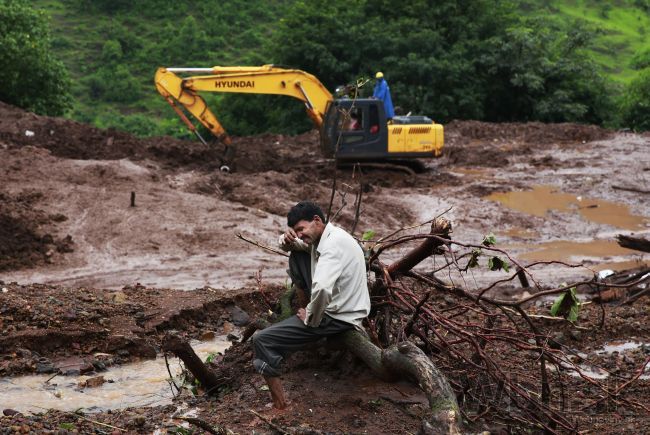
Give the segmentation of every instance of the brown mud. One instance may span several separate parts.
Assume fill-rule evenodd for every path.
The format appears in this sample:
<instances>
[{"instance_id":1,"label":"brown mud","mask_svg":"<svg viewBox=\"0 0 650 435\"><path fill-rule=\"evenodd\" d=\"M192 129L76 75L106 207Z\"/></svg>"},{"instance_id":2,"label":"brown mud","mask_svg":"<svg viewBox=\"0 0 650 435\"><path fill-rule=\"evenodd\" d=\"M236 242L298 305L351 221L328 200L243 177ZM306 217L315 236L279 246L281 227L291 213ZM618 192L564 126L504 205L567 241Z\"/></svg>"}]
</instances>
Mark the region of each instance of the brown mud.
<instances>
[{"instance_id":1,"label":"brown mud","mask_svg":"<svg viewBox=\"0 0 650 435\"><path fill-rule=\"evenodd\" d=\"M237 233L272 247L285 225L285 211L302 198L328 205L334 171L333 162L320 156L316 132L294 137L267 135L235 139L237 151L232 174L219 172L222 147L166 138L139 139L122 132L101 130L66 119L37 116L0 102L0 377L10 377L28 373L56 373L58 362L74 356L83 360L76 369L93 373L107 367L157 355L163 334L172 330L187 338L201 338L208 332L223 333L239 307L255 316L269 309L258 291L261 285L271 297L280 293L286 279L286 258L255 247L237 238ZM492 124L458 120L447 125L443 158L423 162L427 170L416 174L372 168L336 170L337 187L332 214L337 224L349 229L355 220L355 193L362 191L361 216L354 235L373 229L377 239L405 226L416 225L443 213L454 223L454 239L478 244L490 231L515 258L556 259L558 250L544 255L545 246L560 246L563 261L583 264L579 269L550 264L540 272L539 281L546 286L588 277L599 269L648 264L647 253L570 249L581 244L613 242L617 233L648 235L650 211L649 195L633 190L650 191L650 137L573 124ZM284 426L340 433L416 433L426 399L409 384L384 384L360 369L353 373L330 355L309 351L292 358L284 380L295 407L275 421ZM0 433L59 431L71 426L82 433L121 431L140 433L175 429L183 422L171 418L191 409L200 418L241 433L272 433L272 428L249 409L264 411L268 396L249 363L241 371L249 380L219 402L186 396L176 405L120 410L82 415L55 410L43 415L0 416ZM647 297L628 307L608 307L605 328L596 329L600 313L595 305L586 305L580 323L589 331L575 336L565 326L557 329L575 350L593 355L608 342L629 340L650 344L649 307ZM565 208L549 206L540 216L490 199L492 194L536 190L547 191L622 205L628 215L638 217L633 228L626 227L627 215L605 221L585 218L579 202ZM581 426L602 432L641 433L650 429L649 417L620 410L606 410ZM648 346L595 359L605 367L626 376L647 358ZM496 278L496 272L477 272L470 278L456 277L469 289ZM630 394L638 399L647 397L649 380L636 383ZM500 430L488 422L478 422L475 430ZM428 260L419 266L423 271L435 269L436 263ZM547 314L548 306L539 306L540 314ZM576 382L577 391L590 387Z\"/></svg>"}]
</instances>

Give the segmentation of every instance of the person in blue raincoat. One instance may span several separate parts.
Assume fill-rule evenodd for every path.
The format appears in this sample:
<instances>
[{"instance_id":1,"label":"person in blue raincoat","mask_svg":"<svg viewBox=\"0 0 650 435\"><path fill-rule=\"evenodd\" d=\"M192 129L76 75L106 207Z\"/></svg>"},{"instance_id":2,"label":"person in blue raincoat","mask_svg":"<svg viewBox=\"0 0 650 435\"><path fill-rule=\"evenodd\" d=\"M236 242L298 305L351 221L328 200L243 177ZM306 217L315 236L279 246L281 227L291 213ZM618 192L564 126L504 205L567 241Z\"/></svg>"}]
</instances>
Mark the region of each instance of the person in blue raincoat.
<instances>
[{"instance_id":1,"label":"person in blue raincoat","mask_svg":"<svg viewBox=\"0 0 650 435\"><path fill-rule=\"evenodd\" d=\"M373 98L379 99L383 101L386 115L387 119L390 120L395 116L394 109L390 93L390 89L384 77L382 72L376 72L376 81L373 92Z\"/></svg>"}]
</instances>

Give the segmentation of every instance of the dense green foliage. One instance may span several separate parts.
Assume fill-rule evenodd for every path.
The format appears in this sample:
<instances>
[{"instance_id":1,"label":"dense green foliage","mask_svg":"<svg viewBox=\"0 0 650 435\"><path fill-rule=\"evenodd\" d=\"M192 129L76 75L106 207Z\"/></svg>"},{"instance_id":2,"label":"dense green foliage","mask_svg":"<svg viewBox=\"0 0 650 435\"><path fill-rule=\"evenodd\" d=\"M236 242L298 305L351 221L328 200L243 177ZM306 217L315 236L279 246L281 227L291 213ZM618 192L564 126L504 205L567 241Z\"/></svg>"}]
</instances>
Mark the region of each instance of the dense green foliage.
<instances>
[{"instance_id":1,"label":"dense green foliage","mask_svg":"<svg viewBox=\"0 0 650 435\"><path fill-rule=\"evenodd\" d=\"M650 0L619 0L615 2L599 0L558 0L552 1L536 0L531 3L542 7L541 11L565 23L576 19L593 32L593 40L588 51L589 55L607 75L616 81L623 83L629 83L637 74L631 59L650 49Z\"/></svg>"},{"instance_id":2,"label":"dense green foliage","mask_svg":"<svg viewBox=\"0 0 650 435\"><path fill-rule=\"evenodd\" d=\"M45 16L32 8L23 0L0 0L0 64L3 68L0 72L0 100L41 114L62 115L70 106L69 88L70 84L64 64L57 60L52 53L48 22Z\"/></svg>"},{"instance_id":3,"label":"dense green foliage","mask_svg":"<svg viewBox=\"0 0 650 435\"><path fill-rule=\"evenodd\" d=\"M630 85L625 92L621 106L622 110L622 117L624 125L628 126L636 130L650 130L650 68L646 68Z\"/></svg>"},{"instance_id":4,"label":"dense green foliage","mask_svg":"<svg viewBox=\"0 0 650 435\"><path fill-rule=\"evenodd\" d=\"M648 116L644 106L644 70L650 63L650 44L645 30L650 27L649 0L620 0L614 4L593 0L530 0L515 2L504 0L416 0L399 4L386 0L232 0L227 2L144 0L36 0L30 3L52 14L53 52L64 61L73 79L74 106L67 116L102 127L117 127L140 135L165 134L189 138L187 130L153 88L152 78L157 66L259 65L268 63L304 69L318 77L330 89L383 70L390 84L394 102L406 111L428 115L443 123L453 118L504 121L590 122L615 127L648 128ZM311 127L300 103L290 98L228 94L206 95L207 102L229 132L237 135L270 131L295 133ZM37 86L3 85L0 89L43 94ZM361 95L370 95L372 80ZM43 37L42 47L49 46L49 39ZM17 3L0 0L0 5Z\"/></svg>"},{"instance_id":5,"label":"dense green foliage","mask_svg":"<svg viewBox=\"0 0 650 435\"><path fill-rule=\"evenodd\" d=\"M540 120L552 122L571 121L601 123L606 120L609 103L606 83L581 49L589 39L587 30L539 18L529 19L513 12L515 8L510 2L487 0L457 1L438 1L433 8L425 0L409 2L398 9L388 0L344 1L316 0L296 3L274 35L277 55L281 61L309 71L318 71L328 87L351 81L360 73L370 75L379 70L383 71L390 84L395 104L415 113L424 113L442 121L454 118L482 119L492 121Z\"/></svg>"},{"instance_id":6,"label":"dense green foliage","mask_svg":"<svg viewBox=\"0 0 650 435\"><path fill-rule=\"evenodd\" d=\"M74 107L69 116L80 121L92 123L100 127L114 127L127 130L139 135L164 134L190 138L189 132L155 91L153 84L154 71L160 66L197 66L258 64L269 62L264 46L273 25L287 5L282 0L231 0L227 2L181 0L174 2L163 0L116 1L112 0L38 0L33 2L50 11L53 27L58 29L53 42L55 51L67 65L73 78ZM241 129L232 130L225 120L235 118L228 109L224 112L219 109L224 96L211 96L207 99L231 132L243 134L253 130L243 121ZM258 131L271 124L265 121L260 124Z\"/></svg>"}]
</instances>

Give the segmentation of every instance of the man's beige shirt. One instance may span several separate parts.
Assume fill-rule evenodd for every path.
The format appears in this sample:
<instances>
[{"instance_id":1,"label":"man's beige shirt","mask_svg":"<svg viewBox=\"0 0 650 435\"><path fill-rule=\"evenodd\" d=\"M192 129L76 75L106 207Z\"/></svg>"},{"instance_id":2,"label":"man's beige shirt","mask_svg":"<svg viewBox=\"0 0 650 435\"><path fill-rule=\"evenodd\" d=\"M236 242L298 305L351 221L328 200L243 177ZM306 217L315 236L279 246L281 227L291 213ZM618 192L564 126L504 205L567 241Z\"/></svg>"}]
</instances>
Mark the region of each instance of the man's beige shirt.
<instances>
[{"instance_id":1,"label":"man's beige shirt","mask_svg":"<svg viewBox=\"0 0 650 435\"><path fill-rule=\"evenodd\" d=\"M317 246L308 246L298 238L291 247L284 243L284 237L280 236L280 246L286 250L294 249L307 251L311 252L311 270L312 278L311 301L307 306L305 324L314 327L319 326L324 314L336 319L349 323L360 329L362 321L370 313L370 299L367 284L367 278L363 251L355 239L344 230L328 222L325 227Z\"/></svg>"}]
</instances>

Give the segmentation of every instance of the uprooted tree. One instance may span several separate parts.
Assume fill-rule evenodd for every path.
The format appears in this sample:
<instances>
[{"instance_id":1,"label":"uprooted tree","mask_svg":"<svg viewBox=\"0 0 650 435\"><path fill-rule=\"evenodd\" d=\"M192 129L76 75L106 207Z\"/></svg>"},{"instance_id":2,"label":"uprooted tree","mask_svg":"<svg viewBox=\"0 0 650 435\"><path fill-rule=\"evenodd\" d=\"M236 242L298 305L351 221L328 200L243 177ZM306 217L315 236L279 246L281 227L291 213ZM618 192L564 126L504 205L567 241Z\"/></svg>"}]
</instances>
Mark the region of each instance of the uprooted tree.
<instances>
[{"instance_id":1,"label":"uprooted tree","mask_svg":"<svg viewBox=\"0 0 650 435\"><path fill-rule=\"evenodd\" d=\"M458 433L462 431L462 421L471 422L484 418L518 427L555 433L578 430L575 414L590 412L607 402L650 412L647 405L625 397L624 391L643 373L650 357L631 379L624 379L615 387L588 376L570 348L554 340L551 333L553 325L575 322L580 304L574 294L577 287L600 294L602 290L645 288L650 280L649 269L630 275L622 283L620 279L602 280L595 274L593 279L552 288L542 288L532 270L551 263L559 263L567 267L578 266L559 262L538 262L525 265L519 263L506 252L495 247L494 236L487 236L478 244L462 243L451 239L451 222L440 217L432 220L429 233L408 234L405 227L379 240L364 242L368 255L368 269L375 278L369 280L372 309L365 325L367 334L350 330L334 340L360 359L379 377L385 380L409 379L417 383L429 399L429 412L422 422L421 433ZM232 367L251 361L246 341L254 331L268 324L263 318L250 323L239 344L232 347L218 364L207 367L198 359L189 345L176 337L167 337L162 349L179 357L208 393L218 395L224 387L233 388L237 383L232 374ZM466 278L481 262L491 270L503 273L504 277L469 291ZM575 403L566 386L579 377L592 385L599 394ZM503 286L510 286L518 280L528 289L517 301L490 296ZM557 297L550 316L531 313L529 308L535 301L548 296ZM412 268L424 261L434 268L427 273L416 272ZM388 263L382 260L387 252L401 253L400 259ZM292 296L290 291L282 297L284 310L290 309L286 301ZM604 315L597 327L602 327L604 322Z\"/></svg>"}]
</instances>

